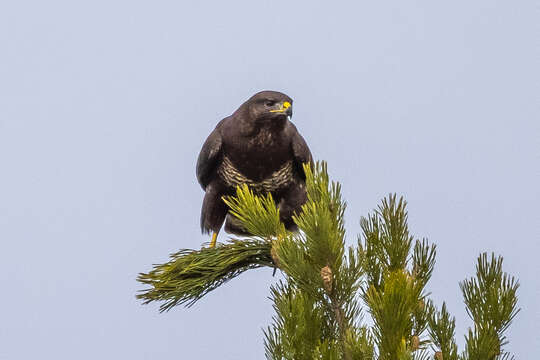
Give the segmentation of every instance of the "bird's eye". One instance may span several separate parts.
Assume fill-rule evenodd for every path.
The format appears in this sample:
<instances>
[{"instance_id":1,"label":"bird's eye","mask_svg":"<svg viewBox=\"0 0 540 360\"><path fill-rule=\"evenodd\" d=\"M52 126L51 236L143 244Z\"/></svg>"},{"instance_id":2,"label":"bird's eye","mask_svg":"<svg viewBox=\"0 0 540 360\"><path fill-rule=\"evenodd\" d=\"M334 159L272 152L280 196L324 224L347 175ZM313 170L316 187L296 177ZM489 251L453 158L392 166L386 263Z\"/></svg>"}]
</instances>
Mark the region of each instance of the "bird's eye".
<instances>
[{"instance_id":1,"label":"bird's eye","mask_svg":"<svg viewBox=\"0 0 540 360\"><path fill-rule=\"evenodd\" d=\"M266 100L265 104L267 107L271 107L275 105L277 103L274 101L269 101L271 100L267 101Z\"/></svg>"}]
</instances>

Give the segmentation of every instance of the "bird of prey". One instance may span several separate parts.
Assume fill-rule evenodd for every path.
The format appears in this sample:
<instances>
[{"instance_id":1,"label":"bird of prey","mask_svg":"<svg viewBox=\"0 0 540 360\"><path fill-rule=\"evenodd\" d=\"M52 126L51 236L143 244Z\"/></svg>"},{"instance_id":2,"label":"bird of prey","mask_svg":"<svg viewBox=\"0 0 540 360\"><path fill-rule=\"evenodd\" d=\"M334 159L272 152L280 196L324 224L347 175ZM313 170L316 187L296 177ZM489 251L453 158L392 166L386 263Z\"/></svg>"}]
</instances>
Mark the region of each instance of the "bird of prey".
<instances>
[{"instance_id":1,"label":"bird of prey","mask_svg":"<svg viewBox=\"0 0 540 360\"><path fill-rule=\"evenodd\" d=\"M281 220L288 230L295 231L296 227L292 219L293 214L298 213L307 199L303 163L312 163L312 155L304 139L290 121L292 114L292 99L283 93L272 91L262 91L254 95L240 106L233 114L221 120L205 141L199 155L196 167L196 173L198 181L205 192L201 213L201 229L203 233L212 233L210 247L215 247L217 236L224 222L226 232L239 235L249 235L234 216L228 213L228 207L222 200L223 196L234 195L238 185L246 184L257 194L271 193L279 209Z\"/></svg>"}]
</instances>

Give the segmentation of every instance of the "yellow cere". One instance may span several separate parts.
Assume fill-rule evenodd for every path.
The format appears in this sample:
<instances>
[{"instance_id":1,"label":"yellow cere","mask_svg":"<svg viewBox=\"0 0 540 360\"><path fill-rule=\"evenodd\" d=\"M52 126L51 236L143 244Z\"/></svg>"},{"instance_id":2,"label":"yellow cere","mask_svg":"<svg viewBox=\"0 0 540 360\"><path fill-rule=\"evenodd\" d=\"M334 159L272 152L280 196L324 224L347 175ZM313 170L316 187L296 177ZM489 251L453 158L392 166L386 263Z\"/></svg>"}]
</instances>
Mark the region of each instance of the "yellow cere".
<instances>
[{"instance_id":1,"label":"yellow cere","mask_svg":"<svg viewBox=\"0 0 540 360\"><path fill-rule=\"evenodd\" d=\"M287 101L284 101L280 109L274 110L270 110L270 112L285 112L285 110L291 106L291 103Z\"/></svg>"}]
</instances>

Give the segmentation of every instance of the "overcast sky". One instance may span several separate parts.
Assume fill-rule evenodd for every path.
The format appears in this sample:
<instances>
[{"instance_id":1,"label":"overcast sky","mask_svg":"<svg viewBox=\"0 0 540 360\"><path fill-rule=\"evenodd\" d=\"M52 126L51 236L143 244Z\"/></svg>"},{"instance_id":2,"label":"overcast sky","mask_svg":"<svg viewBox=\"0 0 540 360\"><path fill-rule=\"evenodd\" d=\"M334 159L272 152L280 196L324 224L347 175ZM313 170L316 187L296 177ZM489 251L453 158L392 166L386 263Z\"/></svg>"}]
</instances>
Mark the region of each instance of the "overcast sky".
<instances>
[{"instance_id":1,"label":"overcast sky","mask_svg":"<svg viewBox=\"0 0 540 360\"><path fill-rule=\"evenodd\" d=\"M438 245L437 263L429 288L438 306L444 298L457 321L457 338L462 351L465 331L469 325L458 283L473 273L477 255L485 250L504 256L504 268L520 279L519 304L522 310L508 331L509 349L520 359L531 359L540 352L539 212L540 106L540 10L533 1L270 1L93 1L4 1L0 5L0 359L263 359L263 328L271 323L270 285L276 281L270 268L250 271L212 293L190 309L178 308L160 315L156 305L143 306L133 297L141 287L134 278L180 248L197 248L210 239L200 234L199 215L203 194L195 178L195 162L202 143L218 121L228 115L256 91L267 89L283 91L294 99L294 121L317 159L327 160L332 178L341 182L348 207L346 217L349 244L355 242L360 220L391 191L408 199L411 231L418 237L427 237Z\"/></svg>"}]
</instances>

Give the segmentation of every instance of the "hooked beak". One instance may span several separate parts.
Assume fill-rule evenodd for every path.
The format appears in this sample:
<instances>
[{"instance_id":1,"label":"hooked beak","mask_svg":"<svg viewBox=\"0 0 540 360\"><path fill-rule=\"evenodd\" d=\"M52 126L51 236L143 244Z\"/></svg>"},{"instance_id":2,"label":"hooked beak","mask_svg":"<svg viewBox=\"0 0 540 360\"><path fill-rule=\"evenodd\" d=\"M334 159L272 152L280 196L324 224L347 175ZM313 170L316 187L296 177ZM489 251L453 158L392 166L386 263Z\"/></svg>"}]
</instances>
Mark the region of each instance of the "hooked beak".
<instances>
[{"instance_id":1,"label":"hooked beak","mask_svg":"<svg viewBox=\"0 0 540 360\"><path fill-rule=\"evenodd\" d=\"M280 104L280 108L275 110L270 110L270 112L277 113L282 113L286 114L288 118L292 117L292 105L290 102L286 101L285 101Z\"/></svg>"}]
</instances>

